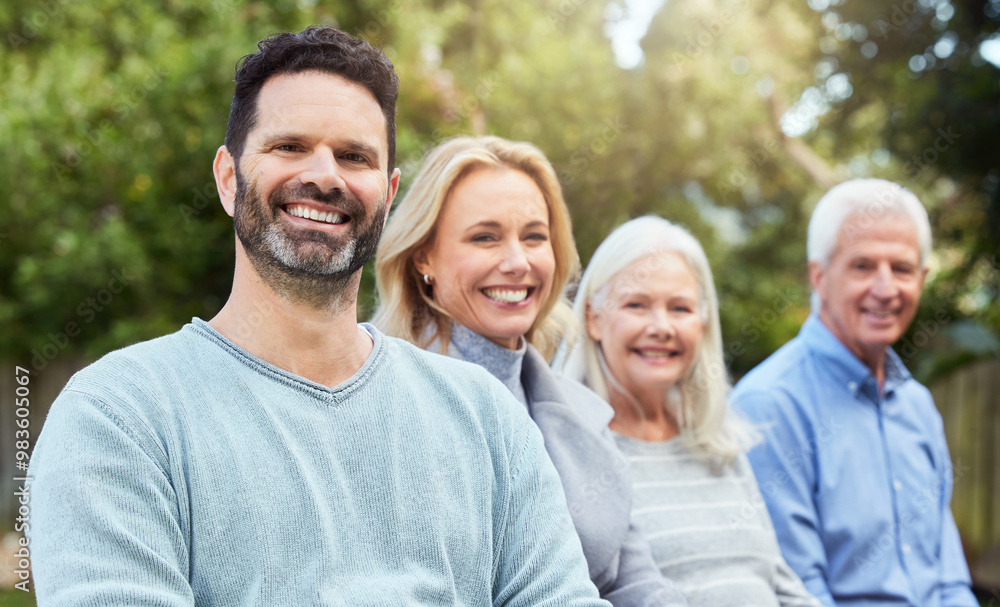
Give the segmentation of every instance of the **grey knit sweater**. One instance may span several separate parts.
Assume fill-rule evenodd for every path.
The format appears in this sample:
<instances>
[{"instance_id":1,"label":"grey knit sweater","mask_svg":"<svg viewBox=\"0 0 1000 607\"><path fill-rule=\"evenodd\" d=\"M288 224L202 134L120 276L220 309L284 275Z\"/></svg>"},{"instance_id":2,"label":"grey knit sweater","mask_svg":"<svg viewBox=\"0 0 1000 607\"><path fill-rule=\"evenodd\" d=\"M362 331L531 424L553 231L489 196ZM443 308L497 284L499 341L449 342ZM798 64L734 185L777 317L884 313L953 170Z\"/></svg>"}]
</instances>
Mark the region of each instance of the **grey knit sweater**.
<instances>
[{"instance_id":1,"label":"grey knit sweater","mask_svg":"<svg viewBox=\"0 0 1000 607\"><path fill-rule=\"evenodd\" d=\"M770 520L751 469L745 457L741 456L719 472L705 459L700 457L680 438L659 442L646 442L615 433L615 440L630 462L633 485L632 517L649 539L654 559L664 576L674 580L692 606L717 607L819 605L782 558Z\"/></svg>"}]
</instances>

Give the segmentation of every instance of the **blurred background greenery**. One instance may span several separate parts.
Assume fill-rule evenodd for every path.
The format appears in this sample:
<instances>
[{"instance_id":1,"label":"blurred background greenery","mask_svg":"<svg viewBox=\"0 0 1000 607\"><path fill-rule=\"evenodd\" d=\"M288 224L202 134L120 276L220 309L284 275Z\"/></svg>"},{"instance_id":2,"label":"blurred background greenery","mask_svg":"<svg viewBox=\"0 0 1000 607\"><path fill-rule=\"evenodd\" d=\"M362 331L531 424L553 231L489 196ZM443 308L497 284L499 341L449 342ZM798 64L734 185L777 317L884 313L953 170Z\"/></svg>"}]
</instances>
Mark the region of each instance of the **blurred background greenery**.
<instances>
[{"instance_id":1,"label":"blurred background greenery","mask_svg":"<svg viewBox=\"0 0 1000 607\"><path fill-rule=\"evenodd\" d=\"M118 347L174 331L193 316L211 318L227 299L233 272L232 223L218 204L210 163L224 136L235 64L266 33L320 23L336 26L382 47L399 72L398 153L404 192L428 148L451 135L487 133L536 143L552 160L563 184L584 264L609 229L629 218L652 212L683 224L702 241L710 257L721 299L724 340L733 375L740 376L793 336L808 313L804 233L811 208L827 188L849 177L872 176L896 180L914 191L929 209L936 239L931 274L916 322L897 348L920 379L929 384L970 363L999 356L1000 203L1000 0L475 0L245 1L235 0L164 0L153 2L44 0L0 4L0 156L0 180L8 202L0 208L0 358L42 371L54 359L92 359ZM371 268L365 271L359 318L366 319L375 305ZM987 394L995 419L998 395Z\"/></svg>"},{"instance_id":2,"label":"blurred background greenery","mask_svg":"<svg viewBox=\"0 0 1000 607\"><path fill-rule=\"evenodd\" d=\"M487 133L534 142L548 154L563 181L584 263L608 230L628 218L652 212L682 223L702 239L715 269L732 371L740 376L794 335L808 311L804 240L810 207L830 185L853 176L877 176L899 181L915 191L930 209L936 232L933 274L911 335L910 364L925 381L973 359L997 355L1000 210L1000 76L996 34L1000 5L998 1L708 0L553 0L401 0L348 2L200 0L149 2L48 0L40 3L5 3L0 9L0 72L5 76L0 95L0 179L9 203L0 207L0 359L32 357L36 370L56 355L71 353L93 358L122 345L171 332L193 316L212 317L228 296L233 264L232 224L217 202L210 164L223 138L235 64L265 33L320 23L334 25L382 47L400 73L399 151L404 191L427 149L452 134ZM366 272L360 318L373 308L372 272ZM919 336L920 320L937 324Z\"/></svg>"}]
</instances>

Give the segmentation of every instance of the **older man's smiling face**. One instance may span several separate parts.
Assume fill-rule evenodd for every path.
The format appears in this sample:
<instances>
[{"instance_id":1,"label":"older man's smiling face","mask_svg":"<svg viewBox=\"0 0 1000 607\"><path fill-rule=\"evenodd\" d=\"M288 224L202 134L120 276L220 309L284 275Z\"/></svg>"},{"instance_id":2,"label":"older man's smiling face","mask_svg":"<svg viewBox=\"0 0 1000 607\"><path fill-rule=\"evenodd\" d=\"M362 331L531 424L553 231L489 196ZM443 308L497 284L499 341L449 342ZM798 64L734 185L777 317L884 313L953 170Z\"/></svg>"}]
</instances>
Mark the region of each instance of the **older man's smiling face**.
<instances>
[{"instance_id":1,"label":"older man's smiling face","mask_svg":"<svg viewBox=\"0 0 1000 607\"><path fill-rule=\"evenodd\" d=\"M886 349L903 335L914 318L927 271L921 267L920 252L916 228L910 218L899 213L874 220L861 213L848 218L842 226L834 254L826 265L815 261L810 264L810 278L814 289L823 301L819 317L826 327L860 359L870 367L881 361Z\"/></svg>"}]
</instances>

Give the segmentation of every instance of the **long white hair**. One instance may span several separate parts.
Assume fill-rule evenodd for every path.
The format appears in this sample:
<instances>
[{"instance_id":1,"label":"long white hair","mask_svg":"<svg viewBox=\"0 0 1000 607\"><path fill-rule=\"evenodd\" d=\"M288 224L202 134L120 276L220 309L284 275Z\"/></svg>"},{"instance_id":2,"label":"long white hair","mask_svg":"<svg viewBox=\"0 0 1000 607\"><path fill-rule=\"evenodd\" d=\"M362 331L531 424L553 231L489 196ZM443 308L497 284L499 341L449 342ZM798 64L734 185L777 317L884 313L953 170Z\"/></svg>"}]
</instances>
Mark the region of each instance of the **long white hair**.
<instances>
[{"instance_id":1,"label":"long white hair","mask_svg":"<svg viewBox=\"0 0 1000 607\"><path fill-rule=\"evenodd\" d=\"M663 254L676 253L685 260L698 285L698 310L705 329L692 368L676 385L667 401L668 412L677 422L682 437L704 455L716 457L727 463L759 441L759 434L746 422L729 411L726 402L731 383L724 362L717 296L707 258L699 242L686 230L660 217L646 216L629 221L615 229L596 250L579 284L573 307L578 329L576 335L565 343L555 362L556 368L572 378L582 381L606 400L610 398L609 383L634 401L633 396L625 392L608 370L600 345L585 331L588 307L597 309L604 304L610 283L623 269L640 260L647 260L635 270L635 280L641 284L644 276L650 276L660 269Z\"/></svg>"}]
</instances>

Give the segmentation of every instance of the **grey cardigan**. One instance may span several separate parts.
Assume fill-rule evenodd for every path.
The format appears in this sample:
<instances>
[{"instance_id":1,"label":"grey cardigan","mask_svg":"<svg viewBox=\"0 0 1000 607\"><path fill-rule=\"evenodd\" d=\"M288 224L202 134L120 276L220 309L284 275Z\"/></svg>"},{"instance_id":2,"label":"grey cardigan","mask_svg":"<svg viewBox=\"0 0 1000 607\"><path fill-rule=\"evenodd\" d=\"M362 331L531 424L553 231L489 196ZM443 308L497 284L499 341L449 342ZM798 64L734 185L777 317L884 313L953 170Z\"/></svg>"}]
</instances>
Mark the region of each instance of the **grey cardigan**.
<instances>
[{"instance_id":1,"label":"grey cardigan","mask_svg":"<svg viewBox=\"0 0 1000 607\"><path fill-rule=\"evenodd\" d=\"M522 364L521 375L529 414L541 431L546 449L560 476L569 509L581 542L591 578L602 596L617 607L634 606L687 606L686 600L672 582L661 575L652 558L648 542L631 522L631 482L628 472L628 462L615 444L608 425L613 416L613 409L595 393L578 382L556 374L536 349L528 343ZM463 355L450 343L447 355L461 360ZM433 352L441 352L436 339L426 348Z\"/></svg>"}]
</instances>

